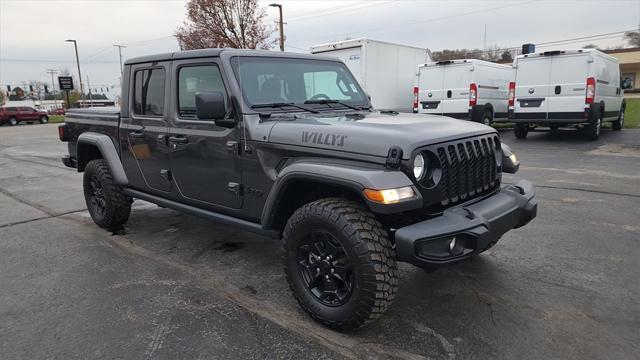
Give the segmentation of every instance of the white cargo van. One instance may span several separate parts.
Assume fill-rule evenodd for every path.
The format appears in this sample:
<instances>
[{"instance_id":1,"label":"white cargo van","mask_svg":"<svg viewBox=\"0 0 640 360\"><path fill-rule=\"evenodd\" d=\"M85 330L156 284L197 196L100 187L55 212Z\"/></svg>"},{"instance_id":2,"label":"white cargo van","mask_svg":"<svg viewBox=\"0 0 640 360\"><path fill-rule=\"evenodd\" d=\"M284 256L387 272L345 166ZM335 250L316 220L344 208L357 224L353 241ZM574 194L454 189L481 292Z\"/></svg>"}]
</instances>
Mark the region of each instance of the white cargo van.
<instances>
[{"instance_id":1,"label":"white cargo van","mask_svg":"<svg viewBox=\"0 0 640 360\"><path fill-rule=\"evenodd\" d=\"M414 112L420 113L437 114L484 123L489 126L493 121L507 121L508 109L508 86L513 77L513 70L511 66L503 65L480 60L468 59L462 59L427 63L420 66L416 77L416 85L414 89Z\"/></svg>"},{"instance_id":2,"label":"white cargo van","mask_svg":"<svg viewBox=\"0 0 640 360\"><path fill-rule=\"evenodd\" d=\"M510 116L515 124L515 135L519 138L525 138L530 130L538 126L549 127L552 131L563 126L583 125L588 140L598 139L603 121L611 121L613 130L619 130L623 127L625 103L620 85L620 75L618 59L594 49L583 49L581 50L553 51L543 53L520 55L514 60L515 76L515 83L510 84Z\"/></svg>"},{"instance_id":3,"label":"white cargo van","mask_svg":"<svg viewBox=\"0 0 640 360\"><path fill-rule=\"evenodd\" d=\"M367 39L353 39L337 42L312 46L309 51L314 54L320 54L338 57L344 62L370 97L374 108L401 111L411 111L410 95L413 87L416 69L418 65L432 60L428 49Z\"/></svg>"}]
</instances>

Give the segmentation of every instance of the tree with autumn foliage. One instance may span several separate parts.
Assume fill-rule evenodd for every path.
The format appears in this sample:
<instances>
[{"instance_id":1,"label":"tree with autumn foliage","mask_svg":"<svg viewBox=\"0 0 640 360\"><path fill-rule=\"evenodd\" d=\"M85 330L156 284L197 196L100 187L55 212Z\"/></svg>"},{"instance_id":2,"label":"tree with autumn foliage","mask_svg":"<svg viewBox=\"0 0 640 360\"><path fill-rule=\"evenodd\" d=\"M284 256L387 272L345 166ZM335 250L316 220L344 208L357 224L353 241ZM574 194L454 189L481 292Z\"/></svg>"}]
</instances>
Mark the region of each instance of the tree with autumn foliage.
<instances>
[{"instance_id":1,"label":"tree with autumn foliage","mask_svg":"<svg viewBox=\"0 0 640 360\"><path fill-rule=\"evenodd\" d=\"M225 47L255 49L268 49L275 43L275 39L270 39L273 30L269 30L262 22L267 13L259 7L256 0L188 0L186 7L188 20L176 30L176 37L182 50Z\"/></svg>"}]
</instances>

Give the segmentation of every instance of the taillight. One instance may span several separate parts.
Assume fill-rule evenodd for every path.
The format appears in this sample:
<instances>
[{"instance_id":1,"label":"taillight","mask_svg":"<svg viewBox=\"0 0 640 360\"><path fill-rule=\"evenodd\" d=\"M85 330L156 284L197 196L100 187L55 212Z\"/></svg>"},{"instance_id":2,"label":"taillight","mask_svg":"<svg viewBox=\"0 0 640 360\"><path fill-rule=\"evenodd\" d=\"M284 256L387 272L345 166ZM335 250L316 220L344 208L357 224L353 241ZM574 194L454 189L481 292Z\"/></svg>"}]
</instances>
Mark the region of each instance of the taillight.
<instances>
[{"instance_id":1,"label":"taillight","mask_svg":"<svg viewBox=\"0 0 640 360\"><path fill-rule=\"evenodd\" d=\"M590 104L594 103L595 97L595 91L596 83L595 78L591 77L589 77L588 79L587 77L586 90L585 104Z\"/></svg>"},{"instance_id":2,"label":"taillight","mask_svg":"<svg viewBox=\"0 0 640 360\"><path fill-rule=\"evenodd\" d=\"M469 96L469 106L475 106L477 103L477 86L475 83L471 83L470 85Z\"/></svg>"},{"instance_id":3,"label":"taillight","mask_svg":"<svg viewBox=\"0 0 640 360\"><path fill-rule=\"evenodd\" d=\"M516 83L515 82L511 82L509 83L508 98L508 105L509 107L513 107L514 106L515 98L515 87Z\"/></svg>"},{"instance_id":4,"label":"taillight","mask_svg":"<svg viewBox=\"0 0 640 360\"><path fill-rule=\"evenodd\" d=\"M67 133L65 124L63 124L58 127L58 129L59 139L64 142L68 141Z\"/></svg>"},{"instance_id":5,"label":"taillight","mask_svg":"<svg viewBox=\"0 0 640 360\"><path fill-rule=\"evenodd\" d=\"M418 87L414 87L413 90L413 112L416 113L418 112L419 100L418 98L419 94L419 89Z\"/></svg>"}]
</instances>

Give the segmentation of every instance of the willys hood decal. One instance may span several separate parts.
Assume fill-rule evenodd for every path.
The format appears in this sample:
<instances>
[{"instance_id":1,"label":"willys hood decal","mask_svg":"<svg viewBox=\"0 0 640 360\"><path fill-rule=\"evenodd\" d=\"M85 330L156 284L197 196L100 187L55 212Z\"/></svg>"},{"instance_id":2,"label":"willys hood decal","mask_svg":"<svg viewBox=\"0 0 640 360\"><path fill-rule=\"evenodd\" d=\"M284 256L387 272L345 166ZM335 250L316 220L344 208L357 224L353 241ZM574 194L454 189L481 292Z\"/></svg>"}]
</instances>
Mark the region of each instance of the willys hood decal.
<instances>
[{"instance_id":1,"label":"willys hood decal","mask_svg":"<svg viewBox=\"0 0 640 360\"><path fill-rule=\"evenodd\" d=\"M277 122L271 130L268 138L268 142L310 147L331 149L369 155L386 157L391 146L400 146L403 150L403 158L408 159L412 150L421 146L462 138L496 132L494 129L478 123L435 115L370 113L361 115L351 115L333 114L324 116L320 115L304 115L294 121L287 121Z\"/></svg>"}]
</instances>

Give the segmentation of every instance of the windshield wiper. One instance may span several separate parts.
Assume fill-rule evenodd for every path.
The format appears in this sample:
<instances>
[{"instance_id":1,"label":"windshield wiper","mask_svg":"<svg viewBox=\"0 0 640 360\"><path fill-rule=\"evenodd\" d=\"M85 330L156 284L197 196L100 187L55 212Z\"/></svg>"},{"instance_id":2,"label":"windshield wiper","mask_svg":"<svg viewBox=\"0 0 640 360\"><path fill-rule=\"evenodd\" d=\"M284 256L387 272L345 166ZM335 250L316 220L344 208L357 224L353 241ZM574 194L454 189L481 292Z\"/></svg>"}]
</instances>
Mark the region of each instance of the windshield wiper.
<instances>
[{"instance_id":1,"label":"windshield wiper","mask_svg":"<svg viewBox=\"0 0 640 360\"><path fill-rule=\"evenodd\" d=\"M255 104L251 106L252 109L259 108L277 108L292 107L307 111L313 113L320 113L317 110L293 103L277 102L272 102L274 103Z\"/></svg>"},{"instance_id":2,"label":"windshield wiper","mask_svg":"<svg viewBox=\"0 0 640 360\"><path fill-rule=\"evenodd\" d=\"M353 110L361 111L362 110L368 110L368 108L354 106L338 100L330 99L321 99L319 100L308 100L303 103L308 104L326 104L324 105L332 104L336 104L344 106Z\"/></svg>"}]
</instances>

